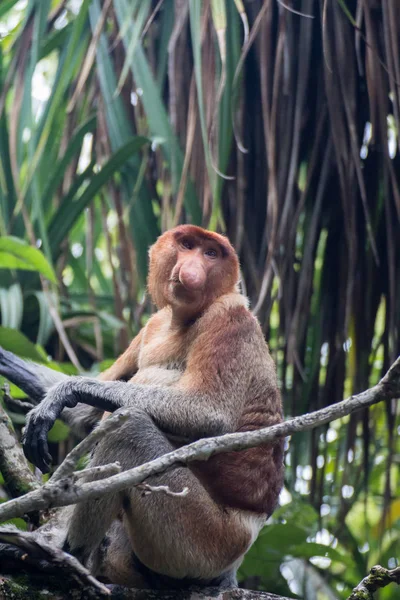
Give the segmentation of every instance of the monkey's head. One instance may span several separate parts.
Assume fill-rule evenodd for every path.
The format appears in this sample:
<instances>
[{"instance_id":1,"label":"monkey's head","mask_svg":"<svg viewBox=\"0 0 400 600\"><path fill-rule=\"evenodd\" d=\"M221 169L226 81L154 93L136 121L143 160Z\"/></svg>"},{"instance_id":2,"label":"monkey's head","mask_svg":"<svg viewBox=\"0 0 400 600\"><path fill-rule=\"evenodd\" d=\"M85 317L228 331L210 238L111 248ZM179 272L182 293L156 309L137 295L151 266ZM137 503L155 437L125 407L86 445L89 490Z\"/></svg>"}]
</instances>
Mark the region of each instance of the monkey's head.
<instances>
[{"instance_id":1,"label":"monkey's head","mask_svg":"<svg viewBox=\"0 0 400 600\"><path fill-rule=\"evenodd\" d=\"M149 251L150 263L148 282L148 288L154 302L159 309L169 305L174 310L187 318L194 318L207 308L215 299L224 294L236 291L239 278L239 262L235 251L227 239L223 236L192 225L181 225L161 235Z\"/></svg>"}]
</instances>

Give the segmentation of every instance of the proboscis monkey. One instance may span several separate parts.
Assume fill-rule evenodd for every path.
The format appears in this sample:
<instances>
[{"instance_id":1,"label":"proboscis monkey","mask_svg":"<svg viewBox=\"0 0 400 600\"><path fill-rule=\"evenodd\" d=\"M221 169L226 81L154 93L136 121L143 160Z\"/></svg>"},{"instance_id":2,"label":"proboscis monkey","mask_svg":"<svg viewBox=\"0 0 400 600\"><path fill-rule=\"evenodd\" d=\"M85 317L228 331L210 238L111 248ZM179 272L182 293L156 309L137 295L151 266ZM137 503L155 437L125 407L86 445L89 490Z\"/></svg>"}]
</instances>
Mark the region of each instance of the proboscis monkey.
<instances>
[{"instance_id":1,"label":"proboscis monkey","mask_svg":"<svg viewBox=\"0 0 400 600\"><path fill-rule=\"evenodd\" d=\"M59 415L82 433L89 431L105 411L114 412L129 406L131 415L127 423L99 443L92 455L90 466L119 461L125 470L156 458L183 445L208 436L259 429L282 421L282 412L274 365L258 322L248 309L247 299L238 292L239 265L236 253L226 237L189 225L183 225L163 234L150 249L149 292L158 309L115 364L98 379L63 376L45 367L29 364L4 351L0 351L0 371L37 400L44 398L28 415L24 440L25 455L44 472L48 471L51 459L47 445L47 433ZM283 440L256 448L220 454L206 461L177 467L147 480L151 485L165 485L174 491L190 488L187 497L173 497L158 493L143 495L136 487L73 506L63 547L90 567L94 574L115 583L147 587L182 587L184 582L209 584L233 583L238 566L277 502L283 479Z\"/></svg>"}]
</instances>

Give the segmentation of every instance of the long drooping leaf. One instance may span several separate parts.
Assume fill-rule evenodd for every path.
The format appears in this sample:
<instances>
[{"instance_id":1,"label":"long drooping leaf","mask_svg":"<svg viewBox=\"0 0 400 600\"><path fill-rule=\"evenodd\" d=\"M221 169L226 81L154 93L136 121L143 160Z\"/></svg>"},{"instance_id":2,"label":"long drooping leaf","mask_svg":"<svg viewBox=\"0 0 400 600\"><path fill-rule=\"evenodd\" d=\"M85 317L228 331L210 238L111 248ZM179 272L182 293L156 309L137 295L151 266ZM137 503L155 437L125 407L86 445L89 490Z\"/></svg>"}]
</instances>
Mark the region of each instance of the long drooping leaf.
<instances>
[{"instance_id":1,"label":"long drooping leaf","mask_svg":"<svg viewBox=\"0 0 400 600\"><path fill-rule=\"evenodd\" d=\"M48 300L45 294L41 291L37 291L32 294L36 299L39 307L39 325L37 334L36 343L44 347L48 341L51 334L54 330L54 324L49 307ZM53 298L53 302L55 303L56 298Z\"/></svg>"},{"instance_id":2,"label":"long drooping leaf","mask_svg":"<svg viewBox=\"0 0 400 600\"><path fill-rule=\"evenodd\" d=\"M138 3L138 10L134 20L131 14L131 18L127 18L120 32L121 37L125 36L129 27L130 22L134 21L134 26L131 33L131 37L126 52L126 56L118 84L117 92L120 93L128 75L131 63L133 59L137 44L150 11L151 2L148 0L143 0ZM133 4L134 8L135 4Z\"/></svg>"},{"instance_id":3,"label":"long drooping leaf","mask_svg":"<svg viewBox=\"0 0 400 600\"><path fill-rule=\"evenodd\" d=\"M21 113L21 118L24 118L26 127L32 132L34 128L34 118L31 101L32 91L32 80L36 65L39 59L41 40L43 39L47 25L47 19L50 8L50 0L46 0L36 4L34 14L32 40L25 77L24 94L23 105L25 109L25 114ZM49 244L45 222L43 206L41 198L39 179L35 173L32 178L30 190L32 198L32 220L37 221L39 234L45 255L49 256ZM31 134L28 145L29 164L37 160L35 156L37 149L35 142L35 136Z\"/></svg>"},{"instance_id":4,"label":"long drooping leaf","mask_svg":"<svg viewBox=\"0 0 400 600\"><path fill-rule=\"evenodd\" d=\"M235 10L231 3L227 3L227 12L229 20L229 26L225 34L227 47L226 58L224 82L220 101L215 113L218 145L214 148L213 152L218 158L218 164L220 172L225 173L227 169L232 149L233 131L232 116L234 107L232 107L233 98L232 87L236 69L239 60L241 49L241 40L239 24ZM215 229L221 217L220 212L224 181L223 177L219 176L215 180L214 201L213 210L210 222L210 228Z\"/></svg>"},{"instance_id":5,"label":"long drooping leaf","mask_svg":"<svg viewBox=\"0 0 400 600\"><path fill-rule=\"evenodd\" d=\"M147 273L147 248L155 239L159 231L152 205L152 197L146 181L141 180L137 186L140 175L141 161L135 154L129 163L129 167L124 172L122 179L122 189L125 202L130 204L130 225L137 252L137 261L139 274L144 283ZM133 132L132 124L128 118L121 96L117 94L117 80L114 67L111 58L106 36L101 34L97 47L97 70L101 92L103 98L105 117L112 150L117 151L123 144L127 143ZM90 18L92 30L95 31L101 12L99 0L94 0L90 7ZM134 201L132 201L132 190L136 191Z\"/></svg>"},{"instance_id":6,"label":"long drooping leaf","mask_svg":"<svg viewBox=\"0 0 400 600\"><path fill-rule=\"evenodd\" d=\"M141 46L138 41L131 63L132 74L138 86L143 90L144 106L147 116L151 133L161 139L161 144L170 167L173 192L177 193L183 164L183 157L176 137L171 127L156 83L153 77L145 55ZM193 186L189 184L185 196L185 203L188 211L194 223L199 224L201 220L201 212ZM128 9L126 0L114 5L121 29L124 25ZM129 48L129 41L132 35L132 25L123 38L125 46Z\"/></svg>"},{"instance_id":7,"label":"long drooping leaf","mask_svg":"<svg viewBox=\"0 0 400 600\"><path fill-rule=\"evenodd\" d=\"M12 174L9 147L9 136L5 116L3 115L0 119L0 154L1 158L0 163L0 204L1 208L0 221L0 225L2 229L1 233L4 235L9 232L12 215L16 200L14 183Z\"/></svg>"},{"instance_id":8,"label":"long drooping leaf","mask_svg":"<svg viewBox=\"0 0 400 600\"><path fill-rule=\"evenodd\" d=\"M65 174L65 171L71 160L78 155L81 149L84 137L87 133L92 132L96 124L96 117L92 117L78 128L71 138L63 156L55 167L51 170L51 175L43 192L41 200L45 208L49 207L57 187L61 182Z\"/></svg>"},{"instance_id":9,"label":"long drooping leaf","mask_svg":"<svg viewBox=\"0 0 400 600\"><path fill-rule=\"evenodd\" d=\"M72 73L76 66L81 61L85 48L85 37L83 33L87 18L87 13L89 5L89 0L84 0L80 11L72 29L70 37L63 58L60 62L58 75L56 79L56 84L53 88L53 92L47 104L46 109L43 114L35 135L35 141L34 152L30 160L28 174L22 188L22 200L18 203L17 208L20 209L24 197L29 191L32 184L35 186L35 171L38 166L51 132L53 126L53 122L57 117L57 112L71 78ZM31 113L30 104L27 99L25 111ZM30 91L30 86L26 90L25 99ZM28 83L30 80L32 74L28 73ZM43 232L43 218L38 222L41 222ZM31 124L28 120L28 126Z\"/></svg>"},{"instance_id":10,"label":"long drooping leaf","mask_svg":"<svg viewBox=\"0 0 400 600\"><path fill-rule=\"evenodd\" d=\"M105 185L116 173L120 171L129 160L133 154L137 152L148 142L147 138L137 136L133 138L112 156L108 162L101 168L100 172L94 175L89 184L79 196L73 201L63 202L49 225L49 237L53 256L57 256L60 251L60 245L70 230L76 220L86 207L94 198L103 185Z\"/></svg>"},{"instance_id":11,"label":"long drooping leaf","mask_svg":"<svg viewBox=\"0 0 400 600\"><path fill-rule=\"evenodd\" d=\"M194 68L196 83L197 95L200 119L201 129L205 159L211 192L214 193L214 183L216 175L212 168L211 156L207 131L207 127L205 111L205 102L203 86L202 61L201 46L202 48L202 3L196 2L196 0L189 0L189 9L191 32L194 61Z\"/></svg>"},{"instance_id":12,"label":"long drooping leaf","mask_svg":"<svg viewBox=\"0 0 400 600\"><path fill-rule=\"evenodd\" d=\"M0 287L0 299L1 321L2 326L15 329L19 329L22 322L24 302L21 287L17 282L7 288Z\"/></svg>"}]
</instances>

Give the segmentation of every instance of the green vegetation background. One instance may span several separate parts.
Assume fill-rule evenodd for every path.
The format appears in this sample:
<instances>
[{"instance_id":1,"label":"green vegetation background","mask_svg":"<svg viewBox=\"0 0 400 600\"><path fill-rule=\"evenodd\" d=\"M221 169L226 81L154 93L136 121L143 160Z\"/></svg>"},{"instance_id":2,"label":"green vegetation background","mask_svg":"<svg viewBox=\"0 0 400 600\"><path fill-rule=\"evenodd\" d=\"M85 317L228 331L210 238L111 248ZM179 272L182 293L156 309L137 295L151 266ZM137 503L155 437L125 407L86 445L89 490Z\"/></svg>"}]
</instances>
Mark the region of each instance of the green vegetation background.
<instances>
[{"instance_id":1,"label":"green vegetation background","mask_svg":"<svg viewBox=\"0 0 400 600\"><path fill-rule=\"evenodd\" d=\"M400 294L399 159L400 5L394 2L331 1L193 0L2 0L0 7L0 345L21 355L70 372L102 370L121 351L146 320L152 308L145 294L148 247L161 231L180 222L197 223L227 233L240 254L244 288L261 323L277 365L287 417L326 406L375 383L399 353ZM400 527L398 413L397 403L386 403L292 439L287 443L286 482L280 506L247 556L239 575L243 585L312 600L345 599L374 563L393 568L398 564ZM52 432L52 453L60 461L72 444L67 427L57 424ZM382 600L395 599L399 591L390 585L377 596ZM22 426L24 415L7 407L16 425Z\"/></svg>"}]
</instances>

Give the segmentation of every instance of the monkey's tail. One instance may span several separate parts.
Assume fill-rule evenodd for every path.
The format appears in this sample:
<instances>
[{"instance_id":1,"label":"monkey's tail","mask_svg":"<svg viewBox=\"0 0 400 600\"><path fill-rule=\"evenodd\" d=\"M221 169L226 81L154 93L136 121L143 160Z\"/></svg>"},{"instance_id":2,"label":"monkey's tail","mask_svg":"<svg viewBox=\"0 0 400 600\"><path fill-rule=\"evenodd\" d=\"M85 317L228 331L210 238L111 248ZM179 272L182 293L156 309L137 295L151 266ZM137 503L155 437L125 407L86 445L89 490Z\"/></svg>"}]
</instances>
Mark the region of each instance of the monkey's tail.
<instances>
[{"instance_id":1,"label":"monkey's tail","mask_svg":"<svg viewBox=\"0 0 400 600\"><path fill-rule=\"evenodd\" d=\"M45 366L30 361L24 360L12 353L0 347L0 374L16 385L26 393L34 403L39 403L43 398L49 388L67 378L68 376Z\"/></svg>"}]
</instances>

